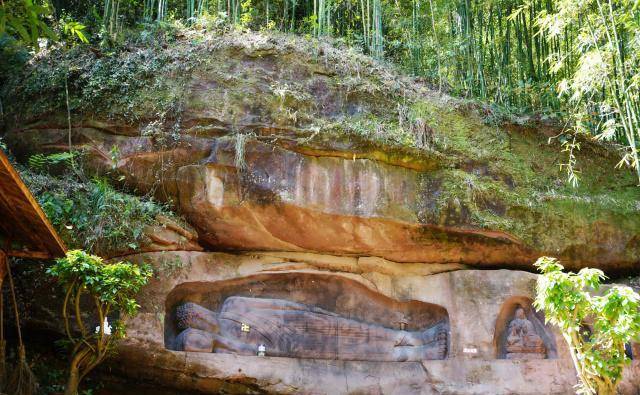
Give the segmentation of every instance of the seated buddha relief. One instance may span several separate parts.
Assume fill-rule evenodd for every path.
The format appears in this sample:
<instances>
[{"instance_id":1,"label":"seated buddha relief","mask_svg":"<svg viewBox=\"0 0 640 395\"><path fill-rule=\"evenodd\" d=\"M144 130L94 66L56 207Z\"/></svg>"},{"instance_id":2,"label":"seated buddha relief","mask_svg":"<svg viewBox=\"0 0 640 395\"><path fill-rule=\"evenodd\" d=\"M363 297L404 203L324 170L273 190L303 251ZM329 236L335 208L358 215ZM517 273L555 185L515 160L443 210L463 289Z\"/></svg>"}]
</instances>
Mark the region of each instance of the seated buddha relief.
<instances>
[{"instance_id":1,"label":"seated buddha relief","mask_svg":"<svg viewBox=\"0 0 640 395\"><path fill-rule=\"evenodd\" d=\"M540 313L536 313L531 304L531 300L525 297L513 297L505 302L497 318L494 339L497 349L497 357L505 359L516 359L523 360L557 358L557 352L553 335L544 323L544 318Z\"/></svg>"},{"instance_id":2,"label":"seated buddha relief","mask_svg":"<svg viewBox=\"0 0 640 395\"><path fill-rule=\"evenodd\" d=\"M440 322L418 331L406 330L406 321L401 322L399 330L351 318L314 306L279 298L260 297L230 296L225 298L219 309L213 311L193 302L179 303L175 309L175 325L178 331L174 343L175 350L199 352L231 353L241 355L261 355L283 357L343 360L391 361L413 361L443 359L447 356L448 334L448 322Z\"/></svg>"},{"instance_id":3,"label":"seated buddha relief","mask_svg":"<svg viewBox=\"0 0 640 395\"><path fill-rule=\"evenodd\" d=\"M544 359L546 356L546 347L542 338L537 334L531 321L526 318L524 308L518 307L515 312L515 315L509 324L507 331L506 347L506 359Z\"/></svg>"}]
</instances>

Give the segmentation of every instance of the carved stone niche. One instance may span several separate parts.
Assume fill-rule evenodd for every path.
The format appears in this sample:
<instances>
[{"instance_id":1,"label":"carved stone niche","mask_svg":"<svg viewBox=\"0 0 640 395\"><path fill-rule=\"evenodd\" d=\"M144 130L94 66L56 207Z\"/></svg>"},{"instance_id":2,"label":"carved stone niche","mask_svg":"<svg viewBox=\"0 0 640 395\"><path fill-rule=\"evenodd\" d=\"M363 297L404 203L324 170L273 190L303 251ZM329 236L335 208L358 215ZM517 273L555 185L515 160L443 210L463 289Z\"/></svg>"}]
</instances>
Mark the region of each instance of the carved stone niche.
<instances>
[{"instance_id":1,"label":"carved stone niche","mask_svg":"<svg viewBox=\"0 0 640 395\"><path fill-rule=\"evenodd\" d=\"M517 296L509 298L505 301L497 318L494 337L494 343L498 359L552 359L557 358L557 350L555 340L551 330L544 323L544 316L533 309L531 298Z\"/></svg>"},{"instance_id":2,"label":"carved stone niche","mask_svg":"<svg viewBox=\"0 0 640 395\"><path fill-rule=\"evenodd\" d=\"M187 283L179 285L169 294L166 302L165 345L168 349L182 351L228 353L243 355L260 355L299 358L375 361L414 361L446 358L449 343L449 320L447 311L442 306L416 301L398 301L376 292L357 282L340 276L305 273L269 273L231 280L209 283Z\"/></svg>"}]
</instances>

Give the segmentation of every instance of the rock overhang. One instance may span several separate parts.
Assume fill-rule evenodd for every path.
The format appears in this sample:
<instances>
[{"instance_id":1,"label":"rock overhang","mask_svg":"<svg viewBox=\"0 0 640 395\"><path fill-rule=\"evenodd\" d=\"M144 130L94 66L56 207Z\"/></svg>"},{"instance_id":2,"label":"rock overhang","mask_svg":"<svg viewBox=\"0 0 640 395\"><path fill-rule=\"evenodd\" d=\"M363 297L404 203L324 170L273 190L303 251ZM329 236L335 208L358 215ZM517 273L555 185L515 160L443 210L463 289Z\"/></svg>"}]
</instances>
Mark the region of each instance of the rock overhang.
<instances>
[{"instance_id":1,"label":"rock overhang","mask_svg":"<svg viewBox=\"0 0 640 395\"><path fill-rule=\"evenodd\" d=\"M70 132L72 146L85 151L86 168L124 182L129 188L145 193L153 190L193 222L200 238L208 249L302 251L379 257L398 262L447 262L489 267L517 267L532 270L531 263L540 255L558 256L571 269L595 265L614 275L637 268L640 254L640 193L633 186L633 174L613 169L616 161L611 148L585 141L578 156L582 179L577 190L562 185L560 148L548 144L554 125L486 125L480 116L485 109L440 94L360 54L323 43L315 44L294 37L231 33L223 36L205 35L196 40L178 40L161 47L118 52L102 59L89 52L73 57L78 73L70 83L70 94L88 104L85 108L72 108L71 131L59 100L43 101L62 88L53 79L43 80L47 74L58 75L54 60L69 56L56 50L29 66L29 73L14 80L30 88L17 90L7 109L6 140L17 155L25 160L33 153L67 150ZM121 81L103 81L102 71L126 67L132 75ZM235 243L224 234L234 232Z\"/></svg>"},{"instance_id":2,"label":"rock overhang","mask_svg":"<svg viewBox=\"0 0 640 395\"><path fill-rule=\"evenodd\" d=\"M111 171L113 166L108 153L112 146L119 147L120 156L115 166L128 185L141 191L157 189L195 226L203 243L210 249L304 251L335 254L371 255L399 262L458 263L483 267L518 267L531 269L531 264L540 254L558 256L571 268L597 265L612 274L636 269L640 244L634 217L619 214L616 208L604 208L588 201L558 202L552 199L544 204L559 206L551 213L544 213L524 200L510 205L480 193L472 205L466 199L475 193L473 187L468 187L461 170L439 169L424 171L370 158L365 155L348 158L343 151L340 155L316 155L249 138L243 145L243 166L236 165L236 143L233 137L190 137L176 147L158 150L150 137L116 135L91 127L80 127L73 130L78 147L87 149L87 164L96 171ZM12 131L7 136L19 153L65 149L67 132L62 126L38 127ZM157 188L159 168L162 168L162 188ZM32 136L38 135L34 149Z\"/></svg>"}]
</instances>

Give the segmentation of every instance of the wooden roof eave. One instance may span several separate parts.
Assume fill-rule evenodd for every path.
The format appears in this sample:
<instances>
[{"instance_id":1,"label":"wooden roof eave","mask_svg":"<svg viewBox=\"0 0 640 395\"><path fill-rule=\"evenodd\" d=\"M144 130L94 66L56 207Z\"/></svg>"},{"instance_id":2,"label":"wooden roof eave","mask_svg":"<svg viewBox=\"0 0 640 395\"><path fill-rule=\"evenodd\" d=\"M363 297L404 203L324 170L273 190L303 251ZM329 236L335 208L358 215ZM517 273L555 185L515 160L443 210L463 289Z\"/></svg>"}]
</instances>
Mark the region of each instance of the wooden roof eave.
<instances>
[{"instance_id":1,"label":"wooden roof eave","mask_svg":"<svg viewBox=\"0 0 640 395\"><path fill-rule=\"evenodd\" d=\"M63 242L49 221L44 212L2 150L0 148L0 214L5 218L0 218L4 223L0 228L5 239L18 242L27 248L19 249L3 247L8 256L38 259L49 259L64 256L67 249Z\"/></svg>"}]
</instances>

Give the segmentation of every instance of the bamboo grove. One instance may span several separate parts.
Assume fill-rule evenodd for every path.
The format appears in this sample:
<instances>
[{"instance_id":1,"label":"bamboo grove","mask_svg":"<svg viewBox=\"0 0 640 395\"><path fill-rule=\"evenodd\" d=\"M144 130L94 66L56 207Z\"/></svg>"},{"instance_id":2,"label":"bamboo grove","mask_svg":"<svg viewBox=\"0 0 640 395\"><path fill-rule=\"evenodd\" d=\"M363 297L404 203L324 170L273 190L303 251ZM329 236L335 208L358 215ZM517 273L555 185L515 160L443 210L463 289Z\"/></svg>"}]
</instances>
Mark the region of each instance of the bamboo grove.
<instances>
[{"instance_id":1,"label":"bamboo grove","mask_svg":"<svg viewBox=\"0 0 640 395\"><path fill-rule=\"evenodd\" d=\"M637 141L640 137L640 112L638 86L640 75L637 55L640 51L640 8L635 0L405 0L5 0L0 5L0 32L14 30L14 35L35 36L16 22L20 14L28 16L22 20L38 20L33 8L45 6L53 10L53 20L69 17L86 24L94 37L116 41L125 29L152 24L175 23L204 26L211 24L257 30L268 29L319 37L332 37L359 48L375 57L391 61L415 76L423 78L437 88L459 96L491 102L509 111L562 114L571 120L572 131L614 140L626 147L621 164L638 168ZM570 152L580 146L574 140L565 147ZM567 168L570 178L574 177L570 160Z\"/></svg>"},{"instance_id":2,"label":"bamboo grove","mask_svg":"<svg viewBox=\"0 0 640 395\"><path fill-rule=\"evenodd\" d=\"M526 110L556 110L561 107L556 88L559 82L570 77L582 49L577 48L580 21L574 26L566 25L559 34L551 34L542 28L540 19L551 14L561 18L562 0L284 0L53 0L56 10L70 10L77 19L89 18L95 21L97 15L101 16L102 29L114 38L122 31L123 25L179 20L186 24L194 24L204 19L222 21L231 25L257 30L265 28L317 36L330 36L344 40L347 44L357 46L374 56L392 61L414 75L426 78L438 87L462 96L484 99L503 105ZM556 71L552 59L564 59L563 66ZM597 8L593 1L585 1L586 7ZM612 1L615 7L623 7L620 0ZM622 38L630 41L634 37L627 35ZM631 12L637 18L638 11Z\"/></svg>"},{"instance_id":3,"label":"bamboo grove","mask_svg":"<svg viewBox=\"0 0 640 395\"><path fill-rule=\"evenodd\" d=\"M556 109L559 105L554 86L563 76L550 72L548 59L551 54L570 52L575 33L569 29L561 36L552 38L541 33L537 21L541 11L548 13L555 12L552 0L460 0L454 1L432 0L256 0L188 0L184 3L161 0L145 0L142 18L146 20L164 20L170 16L192 23L204 16L223 19L231 24L257 30L267 28L318 36L331 36L345 40L347 44L358 46L375 57L391 60L415 75L427 78L439 87L463 96L485 99L504 105L530 109ZM110 2L126 0L105 0L105 5Z\"/></svg>"}]
</instances>

